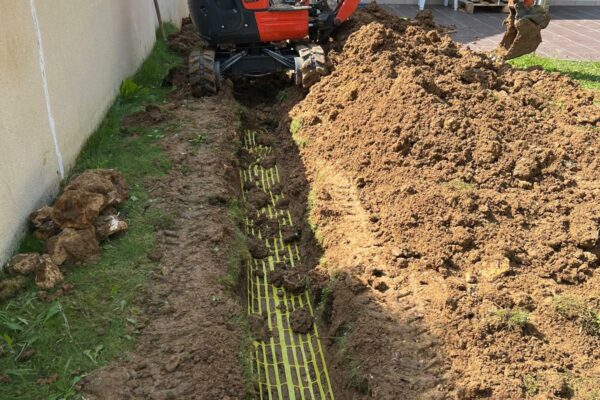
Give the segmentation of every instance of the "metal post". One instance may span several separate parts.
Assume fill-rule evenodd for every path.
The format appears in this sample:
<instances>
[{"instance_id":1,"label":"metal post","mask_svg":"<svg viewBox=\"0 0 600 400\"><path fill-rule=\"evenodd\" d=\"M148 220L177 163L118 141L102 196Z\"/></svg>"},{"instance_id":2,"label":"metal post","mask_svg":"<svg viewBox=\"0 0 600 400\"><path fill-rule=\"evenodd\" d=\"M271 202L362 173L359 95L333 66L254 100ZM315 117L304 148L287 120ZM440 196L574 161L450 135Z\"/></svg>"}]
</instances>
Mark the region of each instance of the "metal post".
<instances>
[{"instance_id":1,"label":"metal post","mask_svg":"<svg viewBox=\"0 0 600 400\"><path fill-rule=\"evenodd\" d=\"M154 4L156 13L157 15L158 21L161 31L162 37L165 42L167 41L167 37L165 32L161 14L160 9L158 2L158 0L154 0Z\"/></svg>"}]
</instances>

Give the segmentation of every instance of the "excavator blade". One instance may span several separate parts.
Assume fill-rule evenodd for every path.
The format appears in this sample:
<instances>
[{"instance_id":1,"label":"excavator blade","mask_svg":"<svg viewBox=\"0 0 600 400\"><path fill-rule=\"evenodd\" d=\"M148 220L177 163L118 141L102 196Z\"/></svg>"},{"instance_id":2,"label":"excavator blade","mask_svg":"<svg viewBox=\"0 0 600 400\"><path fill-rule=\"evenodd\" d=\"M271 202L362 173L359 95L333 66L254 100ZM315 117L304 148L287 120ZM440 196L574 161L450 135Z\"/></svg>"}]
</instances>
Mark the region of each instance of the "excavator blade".
<instances>
[{"instance_id":1,"label":"excavator blade","mask_svg":"<svg viewBox=\"0 0 600 400\"><path fill-rule=\"evenodd\" d=\"M505 28L505 33L499 45L494 51L498 56L506 60L512 59L535 51L542 41L541 34L541 30L548 25L550 18L547 10L540 6L534 6L526 10L526 14L518 18L514 8L511 7L509 15L504 22Z\"/></svg>"}]
</instances>

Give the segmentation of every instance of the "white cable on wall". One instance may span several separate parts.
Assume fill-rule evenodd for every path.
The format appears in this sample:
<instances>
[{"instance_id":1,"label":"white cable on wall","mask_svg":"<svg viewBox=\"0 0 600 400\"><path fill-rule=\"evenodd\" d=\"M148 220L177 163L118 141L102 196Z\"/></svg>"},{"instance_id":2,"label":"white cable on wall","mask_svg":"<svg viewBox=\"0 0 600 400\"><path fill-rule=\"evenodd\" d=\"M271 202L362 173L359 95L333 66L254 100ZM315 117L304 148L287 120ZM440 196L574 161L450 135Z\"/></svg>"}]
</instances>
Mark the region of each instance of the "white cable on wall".
<instances>
[{"instance_id":1,"label":"white cable on wall","mask_svg":"<svg viewBox=\"0 0 600 400\"><path fill-rule=\"evenodd\" d=\"M44 93L47 112L49 125L57 159L61 179L64 179L64 167L62 155L59 147L56 130L55 121L52 112L50 101L46 71L45 66L45 59L42 41L42 37L39 22L35 5L35 0L30 0L30 7L35 29L37 42L39 53L39 61L43 84Z\"/></svg>"}]
</instances>

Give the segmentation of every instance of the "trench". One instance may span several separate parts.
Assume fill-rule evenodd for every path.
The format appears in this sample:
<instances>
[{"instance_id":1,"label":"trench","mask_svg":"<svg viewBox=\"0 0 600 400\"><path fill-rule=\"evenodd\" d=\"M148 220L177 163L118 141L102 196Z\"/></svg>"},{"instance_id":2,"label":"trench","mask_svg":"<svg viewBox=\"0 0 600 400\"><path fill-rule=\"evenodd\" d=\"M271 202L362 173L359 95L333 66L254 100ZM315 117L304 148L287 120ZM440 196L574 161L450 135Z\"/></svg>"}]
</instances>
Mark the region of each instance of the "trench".
<instances>
[{"instance_id":1,"label":"trench","mask_svg":"<svg viewBox=\"0 0 600 400\"><path fill-rule=\"evenodd\" d=\"M238 133L241 145L239 169L242 199L246 206L244 229L249 241L250 257L246 262L245 281L247 313L255 338L252 345L252 369L257 399L334 399L334 393L323 344L319 336L319 329L315 321L316 313L308 286L308 268L303 256L312 252L303 248L305 242L301 242L304 220L290 209L298 204L299 199L286 194L286 173L282 170L283 164L276 157L278 143L272 126L251 122L256 116L242 120L242 126ZM249 111L252 115L255 104L248 104L245 100L251 98L261 104L268 103L273 89L261 85L254 89L245 88L243 102L251 106Z\"/></svg>"}]
</instances>

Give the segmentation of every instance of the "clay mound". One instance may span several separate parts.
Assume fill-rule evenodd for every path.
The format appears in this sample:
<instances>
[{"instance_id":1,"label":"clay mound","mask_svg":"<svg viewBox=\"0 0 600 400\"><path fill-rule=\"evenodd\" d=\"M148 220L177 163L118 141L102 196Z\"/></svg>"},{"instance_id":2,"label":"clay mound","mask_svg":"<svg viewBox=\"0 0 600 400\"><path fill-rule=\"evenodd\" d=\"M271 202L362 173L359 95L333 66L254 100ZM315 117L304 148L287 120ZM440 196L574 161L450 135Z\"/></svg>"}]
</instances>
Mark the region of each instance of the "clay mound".
<instances>
[{"instance_id":1,"label":"clay mound","mask_svg":"<svg viewBox=\"0 0 600 400\"><path fill-rule=\"evenodd\" d=\"M524 381L531 375L543 381L560 366L569 365L568 371L588 377L587 366L595 362L588 349L598 347L598 337L582 334L577 323L565 324L551 304L557 293L591 302L597 297L600 214L600 162L599 107L594 105L595 95L567 77L535 69L517 70L484 54L460 48L425 16L416 22L397 19L371 5L341 31L329 55L334 71L312 87L309 93L289 114L302 125L294 136L302 141L300 153L308 178L318 190L311 214L331 236L325 238L327 260L346 256L335 244L337 239L363 225L339 224L361 218L373 238L372 248L381 249L376 259L345 258L337 263L366 282L365 265L384 266L389 276L372 280L393 310L412 292L420 305L419 318L440 341L440 357L446 358L449 380L456 384L446 388L460 398L522 398ZM367 338L379 336L380 327L373 325L356 334L358 357L363 364L372 366L374 391L380 390L389 376L389 357ZM332 193L341 199L355 192L361 211L352 218L337 218L332 210L343 210L344 203L331 205ZM490 332L485 321L506 313L517 327ZM327 184L319 183L319 170L336 172ZM386 278L398 283L381 288L378 280ZM344 313L342 304L334 312Z\"/></svg>"},{"instance_id":2,"label":"clay mound","mask_svg":"<svg viewBox=\"0 0 600 400\"><path fill-rule=\"evenodd\" d=\"M476 261L485 257L508 258L515 266L539 269L541 274L569 282L585 281L597 265L584 252L598 247L596 233L599 219L597 192L590 191L600 176L599 139L592 126L580 122L594 120L594 97L569 78L537 70L521 71L491 60L486 55L461 49L447 36L440 37L435 28L426 28L414 22L395 19L390 25L385 17L382 22L371 22L355 30L343 44L343 51L330 53L335 70L312 89L308 96L291 113L304 123L300 135L310 143L306 152L334 163L360 186L360 196L381 232L383 241L406 245L415 256L412 262L441 271L478 269ZM576 207L590 210L585 216L571 216Z\"/></svg>"}]
</instances>

